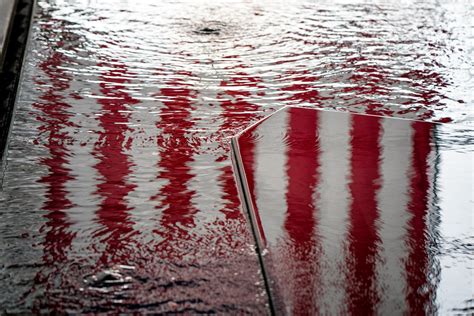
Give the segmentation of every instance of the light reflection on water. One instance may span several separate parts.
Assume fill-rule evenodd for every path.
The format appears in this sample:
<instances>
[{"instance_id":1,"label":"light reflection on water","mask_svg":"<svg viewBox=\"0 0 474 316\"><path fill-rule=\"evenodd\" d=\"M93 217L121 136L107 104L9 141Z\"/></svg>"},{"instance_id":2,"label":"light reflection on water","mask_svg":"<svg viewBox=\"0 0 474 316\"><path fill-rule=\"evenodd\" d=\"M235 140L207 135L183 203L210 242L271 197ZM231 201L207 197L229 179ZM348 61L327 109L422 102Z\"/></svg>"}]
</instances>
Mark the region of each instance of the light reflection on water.
<instances>
[{"instance_id":1,"label":"light reflection on water","mask_svg":"<svg viewBox=\"0 0 474 316\"><path fill-rule=\"evenodd\" d=\"M50 1L39 1L8 151L1 196L0 251L1 283L0 305L11 310L32 309L99 311L110 306L127 311L135 307L158 311L264 311L267 299L252 246L253 241L240 206L229 157L228 138L261 117L285 105L299 105L428 120L471 124L468 107L472 102L472 65L468 55L472 48L469 0L447 4L410 2L377 5L347 1L333 1L325 3L269 1L265 2L231 1L220 3L198 1L165 3L116 1ZM112 283L117 279L118 287L87 287L92 274ZM116 268L131 265L134 269Z\"/></svg>"}]
</instances>

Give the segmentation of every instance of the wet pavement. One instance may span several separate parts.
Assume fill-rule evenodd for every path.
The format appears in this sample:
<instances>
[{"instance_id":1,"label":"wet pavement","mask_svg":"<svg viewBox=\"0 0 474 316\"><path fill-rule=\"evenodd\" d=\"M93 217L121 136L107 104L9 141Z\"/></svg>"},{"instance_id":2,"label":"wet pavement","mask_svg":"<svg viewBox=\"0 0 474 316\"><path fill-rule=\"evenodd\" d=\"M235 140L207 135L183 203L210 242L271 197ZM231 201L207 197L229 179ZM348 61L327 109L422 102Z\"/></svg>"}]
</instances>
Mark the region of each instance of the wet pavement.
<instances>
[{"instance_id":1,"label":"wet pavement","mask_svg":"<svg viewBox=\"0 0 474 316\"><path fill-rule=\"evenodd\" d=\"M102 312L113 311L138 312L269 313L269 303L249 223L241 207L230 157L229 138L259 119L286 105L295 105L408 118L472 125L473 77L472 5L469 0L446 3L409 1L393 4L350 1L310 2L260 1L226 1L218 4L210 1L140 1L67 1L39 0L2 172L2 190L0 194L0 307L6 312ZM468 233L466 258L472 276L472 233ZM462 308L466 296L459 295L459 300L440 308Z\"/></svg>"}]
</instances>

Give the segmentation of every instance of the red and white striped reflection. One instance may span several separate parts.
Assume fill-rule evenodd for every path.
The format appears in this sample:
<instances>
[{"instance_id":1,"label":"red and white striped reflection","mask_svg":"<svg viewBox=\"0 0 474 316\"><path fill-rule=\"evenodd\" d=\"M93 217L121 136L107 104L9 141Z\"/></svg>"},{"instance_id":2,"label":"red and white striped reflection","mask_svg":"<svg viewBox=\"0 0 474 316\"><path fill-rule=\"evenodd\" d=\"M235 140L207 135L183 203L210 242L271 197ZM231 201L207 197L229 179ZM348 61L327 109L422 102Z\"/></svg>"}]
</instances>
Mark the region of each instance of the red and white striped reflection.
<instances>
[{"instance_id":1,"label":"red and white striped reflection","mask_svg":"<svg viewBox=\"0 0 474 316\"><path fill-rule=\"evenodd\" d=\"M42 64L44 79L51 86L34 106L38 111L39 129L44 140L47 156L41 160L47 172L38 182L44 185L46 192L43 207L45 217L42 265L28 295L41 291L45 295L34 299L34 305L61 311L68 303L80 308L101 304L126 310L131 306L146 306L157 301L158 311L175 310L185 305L204 310L240 310L242 304L256 311L266 311L265 294L260 279L256 257L248 248L252 241L245 217L241 211L233 174L226 151L219 142L211 144L198 135L202 127L197 117L197 90L190 82L197 76L189 71L174 72L156 88L150 89L149 94L155 98L153 106L143 103L133 96L133 71L129 65L114 59L102 57L97 65L99 82L93 95L96 100L70 100L67 104L63 95L74 90L74 82L61 70L66 61L65 55L56 54ZM258 107L245 100L253 93L234 93L231 83L223 82L228 98L214 97L219 103L219 132L228 133L239 124L243 126L249 123ZM248 82L248 90L253 89L253 81L242 74L234 79L239 82ZM108 304L123 292L131 293L118 304ZM160 304L170 300L180 301L175 305ZM56 296L55 292L64 290L68 295ZM86 128L89 133L77 133L76 129ZM235 281L244 270L248 275ZM84 111L95 115L73 115ZM118 278L112 286L107 278Z\"/></svg>"},{"instance_id":2,"label":"red and white striped reflection","mask_svg":"<svg viewBox=\"0 0 474 316\"><path fill-rule=\"evenodd\" d=\"M129 130L128 106L139 103L139 101L133 98L127 93L123 91L127 82L127 66L112 60L110 63L99 63L98 66L107 70L101 75L100 91L103 96L98 101L102 108L102 114L99 119L99 124L102 129L99 139L94 148L93 154L99 161L95 167L100 177L100 182L97 186L96 194L100 196L102 200L96 213L98 221L103 227L95 236L105 243L106 247L100 259L103 264L126 262L130 252L129 247L131 236L133 232L133 223L130 219L129 211L131 207L127 205L126 197L136 186L128 181L131 171L131 163L125 151L130 148L131 141L127 139L126 134Z\"/></svg>"},{"instance_id":3,"label":"red and white striped reflection","mask_svg":"<svg viewBox=\"0 0 474 316\"><path fill-rule=\"evenodd\" d=\"M244 133L237 139L240 157L247 181L247 191L258 226L259 236L268 253L264 258L264 267L268 272L276 306L297 315L314 314L382 314L394 312L420 314L432 311L437 281L429 279L435 264L427 249L431 233L426 223L430 206L432 166L430 161L433 124L297 108L286 108Z\"/></svg>"}]
</instances>

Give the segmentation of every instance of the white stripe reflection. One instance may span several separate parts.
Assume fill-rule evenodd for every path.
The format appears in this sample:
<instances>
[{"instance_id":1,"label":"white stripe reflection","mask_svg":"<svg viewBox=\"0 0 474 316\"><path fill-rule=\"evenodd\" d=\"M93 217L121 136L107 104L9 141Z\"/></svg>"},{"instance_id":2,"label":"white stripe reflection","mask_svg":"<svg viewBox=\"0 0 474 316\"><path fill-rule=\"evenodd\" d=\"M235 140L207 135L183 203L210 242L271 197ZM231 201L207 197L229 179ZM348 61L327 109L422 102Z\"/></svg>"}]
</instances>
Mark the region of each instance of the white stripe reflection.
<instances>
[{"instance_id":1,"label":"white stripe reflection","mask_svg":"<svg viewBox=\"0 0 474 316\"><path fill-rule=\"evenodd\" d=\"M68 193L67 198L70 200L72 207L67 210L67 216L70 223L69 230L75 235L71 242L71 253L77 256L83 256L90 257L91 251L85 249L93 245L94 253L99 255L105 247L100 243L93 241L95 232L101 229L102 225L97 222L97 217L96 212L102 200L96 193L100 177L95 167L99 161L93 154L94 147L99 139L99 133L102 129L99 125L99 120L97 116L93 115L82 115L89 113L100 113L101 107L95 100L85 95L84 99L75 100L71 98L69 102L71 106L71 112L78 114L71 116L70 120L73 125L70 129L70 135L74 135L73 141L67 146L68 156L68 165L72 179L65 183L65 189ZM92 93L97 95L100 93L92 84L91 89ZM80 87L71 86L71 91L78 91ZM77 83L74 79L70 85ZM79 129L81 133L74 133Z\"/></svg>"},{"instance_id":2,"label":"white stripe reflection","mask_svg":"<svg viewBox=\"0 0 474 316\"><path fill-rule=\"evenodd\" d=\"M224 219L224 214L219 212L223 207L223 199L222 188L219 182L220 170L216 165L215 156L211 153L198 153L193 156L193 160L190 166L194 176L188 185L188 189L194 192L192 199L192 205L199 211L196 215L196 221L201 229L204 224L212 223L220 219Z\"/></svg>"},{"instance_id":3,"label":"white stripe reflection","mask_svg":"<svg viewBox=\"0 0 474 316\"><path fill-rule=\"evenodd\" d=\"M218 134L218 129L223 123L222 115L223 109L219 106L215 106L220 101L216 98L221 80L212 72L195 71L194 75L199 78L193 88L199 92L196 109L191 110L192 123L194 121L193 131L189 133L190 141L200 144L193 156L193 160L189 163L193 176L188 185L189 190L194 192L191 203L199 211L196 215L196 221L200 230L205 225L224 219L224 214L220 210L224 208L223 190L219 180L222 173L220 164L216 162L216 154L219 150L219 143L213 139L209 139L208 134L214 135Z\"/></svg>"},{"instance_id":4,"label":"white stripe reflection","mask_svg":"<svg viewBox=\"0 0 474 316\"><path fill-rule=\"evenodd\" d=\"M132 238L140 245L147 245L158 237L153 232L159 225L161 217L161 211L155 208L160 204L160 199L156 195L168 181L158 177L159 173L159 169L158 165L161 159L157 141L161 131L156 125L160 118L159 111L163 107L163 103L155 99L153 102L142 102L134 105L128 120L131 131L127 131L127 139L131 137L131 147L126 152L130 162L130 174L127 181L136 186L125 198L129 207L130 220L133 224L133 231L138 233ZM141 87L138 95L134 96L137 99L152 99L157 92L157 86L143 82L137 82Z\"/></svg>"},{"instance_id":5,"label":"white stripe reflection","mask_svg":"<svg viewBox=\"0 0 474 316\"><path fill-rule=\"evenodd\" d=\"M316 223L318 223L316 240L320 240L321 250L321 255L318 259L321 271L319 288L314 290L317 295L318 308L321 314L333 315L345 313L344 307L345 295L344 277L345 251L348 226L350 195L348 187L348 179L350 175L350 115L320 111L319 116L319 141L320 147L319 166L320 181L315 195Z\"/></svg>"},{"instance_id":6,"label":"white stripe reflection","mask_svg":"<svg viewBox=\"0 0 474 316\"><path fill-rule=\"evenodd\" d=\"M161 212L155 208L160 202L157 198L153 198L168 181L158 178L158 166L160 159L157 142L157 137L161 131L156 126L156 122L159 118L156 104L149 106L140 105L136 106L129 119L134 130L130 150L126 151L131 163L129 181L135 188L130 192L126 198L129 208L130 219L133 224L133 230L137 232L140 239L139 244L147 244L155 238L153 232L156 228L160 220Z\"/></svg>"},{"instance_id":7,"label":"white stripe reflection","mask_svg":"<svg viewBox=\"0 0 474 316\"><path fill-rule=\"evenodd\" d=\"M273 116L271 120L265 121L258 127L258 132L266 136L260 138L256 141L255 156L255 191L257 211L260 217L266 219L262 221L264 238L269 245L276 245L277 239L281 236L286 236L284 225L287 210L286 195L288 182L286 168L287 158L285 154L287 145L285 141L288 128L288 117L289 111L281 111ZM282 148L277 150L274 148Z\"/></svg>"},{"instance_id":8,"label":"white stripe reflection","mask_svg":"<svg viewBox=\"0 0 474 316\"><path fill-rule=\"evenodd\" d=\"M379 225L378 229L380 238L379 259L377 266L377 282L380 299L378 310L379 314L393 314L395 310L400 314L404 313L407 306L405 299L406 279L405 266L408 250L406 243L407 229L407 223L410 218L407 208L409 200L409 188L412 147L412 126L405 121L388 119L382 121L383 133L381 140L381 187L378 193Z\"/></svg>"}]
</instances>

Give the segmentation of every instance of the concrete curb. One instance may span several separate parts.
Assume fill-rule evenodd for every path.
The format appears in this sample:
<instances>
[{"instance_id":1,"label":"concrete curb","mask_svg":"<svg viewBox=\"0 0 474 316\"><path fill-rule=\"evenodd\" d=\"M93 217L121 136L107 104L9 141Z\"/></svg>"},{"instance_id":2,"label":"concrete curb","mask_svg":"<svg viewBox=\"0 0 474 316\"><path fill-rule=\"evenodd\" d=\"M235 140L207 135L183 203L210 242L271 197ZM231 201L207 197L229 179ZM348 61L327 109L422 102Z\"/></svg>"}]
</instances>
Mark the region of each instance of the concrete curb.
<instances>
[{"instance_id":1,"label":"concrete curb","mask_svg":"<svg viewBox=\"0 0 474 316\"><path fill-rule=\"evenodd\" d=\"M0 160L2 160L4 151L6 146L17 94L26 47L31 26L32 14L35 2L34 0L0 0Z\"/></svg>"},{"instance_id":2,"label":"concrete curb","mask_svg":"<svg viewBox=\"0 0 474 316\"><path fill-rule=\"evenodd\" d=\"M3 65L10 33L16 8L17 0L0 0L0 69Z\"/></svg>"}]
</instances>

